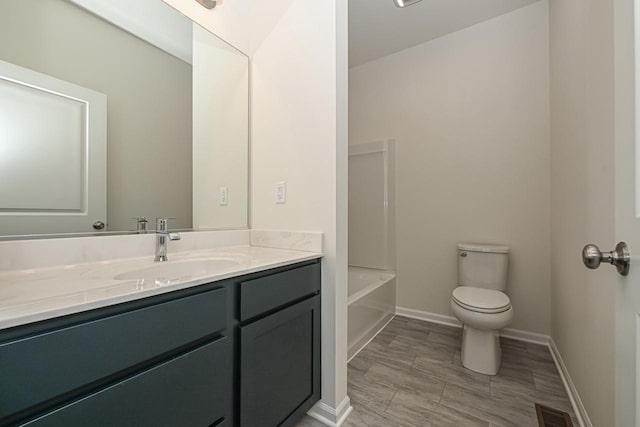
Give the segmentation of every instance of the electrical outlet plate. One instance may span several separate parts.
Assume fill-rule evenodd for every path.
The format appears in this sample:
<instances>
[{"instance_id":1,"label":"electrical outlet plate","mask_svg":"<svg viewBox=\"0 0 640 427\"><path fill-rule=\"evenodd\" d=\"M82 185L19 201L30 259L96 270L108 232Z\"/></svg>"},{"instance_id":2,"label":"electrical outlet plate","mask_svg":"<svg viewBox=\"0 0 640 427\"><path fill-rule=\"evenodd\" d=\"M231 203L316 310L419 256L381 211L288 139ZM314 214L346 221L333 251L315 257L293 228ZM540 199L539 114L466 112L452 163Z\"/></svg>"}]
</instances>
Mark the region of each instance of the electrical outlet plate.
<instances>
[{"instance_id":1,"label":"electrical outlet plate","mask_svg":"<svg viewBox=\"0 0 640 427\"><path fill-rule=\"evenodd\" d=\"M285 204L286 202L286 181L276 182L276 191L275 200L277 204Z\"/></svg>"},{"instance_id":2,"label":"electrical outlet plate","mask_svg":"<svg viewBox=\"0 0 640 427\"><path fill-rule=\"evenodd\" d=\"M228 191L227 187L219 187L219 202L220 206L227 206L228 204Z\"/></svg>"}]
</instances>

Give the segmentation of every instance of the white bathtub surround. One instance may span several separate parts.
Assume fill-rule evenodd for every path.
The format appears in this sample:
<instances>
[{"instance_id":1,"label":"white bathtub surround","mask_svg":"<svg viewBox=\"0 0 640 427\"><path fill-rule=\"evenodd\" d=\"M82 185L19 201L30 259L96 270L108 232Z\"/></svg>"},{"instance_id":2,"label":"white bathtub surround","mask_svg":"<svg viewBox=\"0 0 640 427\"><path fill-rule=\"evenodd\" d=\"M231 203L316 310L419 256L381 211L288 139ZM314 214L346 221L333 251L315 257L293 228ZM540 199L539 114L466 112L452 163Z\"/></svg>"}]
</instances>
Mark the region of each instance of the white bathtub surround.
<instances>
[{"instance_id":1,"label":"white bathtub surround","mask_svg":"<svg viewBox=\"0 0 640 427\"><path fill-rule=\"evenodd\" d=\"M251 229L250 234L251 246L256 246L283 249L305 251L323 253L323 234L320 232L303 232L295 231L269 230Z\"/></svg>"},{"instance_id":2,"label":"white bathtub surround","mask_svg":"<svg viewBox=\"0 0 640 427\"><path fill-rule=\"evenodd\" d=\"M348 360L350 360L376 336L395 315L396 305L396 275L394 271L396 264L395 241L395 142L389 138L376 141L349 146L349 190L348 305Z\"/></svg>"},{"instance_id":3,"label":"white bathtub surround","mask_svg":"<svg viewBox=\"0 0 640 427\"><path fill-rule=\"evenodd\" d=\"M355 267L350 266L348 272L349 287L348 288L348 303L350 304L366 296L370 293L374 291L379 287L395 279L396 276L394 271L376 270L374 269Z\"/></svg>"},{"instance_id":4,"label":"white bathtub surround","mask_svg":"<svg viewBox=\"0 0 640 427\"><path fill-rule=\"evenodd\" d=\"M6 271L0 273L0 329L116 304L221 280L232 277L318 258L318 253L256 247L242 245L176 252L171 255L169 262L155 263L152 255L137 258L113 260L28 270ZM166 280L163 272L151 279L139 279L137 275L139 271L159 267L181 271Z\"/></svg>"},{"instance_id":5,"label":"white bathtub surround","mask_svg":"<svg viewBox=\"0 0 640 427\"><path fill-rule=\"evenodd\" d=\"M348 360L350 360L378 334L395 315L396 309L396 291L395 272L354 267L349 267L348 276Z\"/></svg>"},{"instance_id":6,"label":"white bathtub surround","mask_svg":"<svg viewBox=\"0 0 640 427\"><path fill-rule=\"evenodd\" d=\"M349 265L384 270L395 270L396 265L395 176L395 141L391 139L349 145L349 248L348 259Z\"/></svg>"},{"instance_id":7,"label":"white bathtub surround","mask_svg":"<svg viewBox=\"0 0 640 427\"><path fill-rule=\"evenodd\" d=\"M153 259L155 252L155 233L150 231L146 234L122 235L87 237L0 241L0 271L36 269L122 259L148 256ZM249 245L249 230L220 230L218 231L206 231L182 232L180 241L171 241L168 246L169 257L174 253L195 250L199 250L229 246Z\"/></svg>"}]
</instances>

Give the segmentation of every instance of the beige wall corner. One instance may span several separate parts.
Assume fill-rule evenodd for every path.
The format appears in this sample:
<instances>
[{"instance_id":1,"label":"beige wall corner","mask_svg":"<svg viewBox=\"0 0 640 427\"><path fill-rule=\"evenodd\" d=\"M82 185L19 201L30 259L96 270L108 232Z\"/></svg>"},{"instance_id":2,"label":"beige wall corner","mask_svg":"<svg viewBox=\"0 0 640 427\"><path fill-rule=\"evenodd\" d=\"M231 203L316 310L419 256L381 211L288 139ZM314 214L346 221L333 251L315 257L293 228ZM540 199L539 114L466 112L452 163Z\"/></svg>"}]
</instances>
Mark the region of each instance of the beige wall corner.
<instances>
[{"instance_id":1,"label":"beige wall corner","mask_svg":"<svg viewBox=\"0 0 640 427\"><path fill-rule=\"evenodd\" d=\"M604 269L589 271L582 265L579 252L587 242L613 243L615 238L613 217L614 195L614 151L613 0L570 0L550 2L551 114L551 219L552 335L593 425L598 426L614 425L614 324L615 302L612 286L608 286L612 272Z\"/></svg>"}]
</instances>

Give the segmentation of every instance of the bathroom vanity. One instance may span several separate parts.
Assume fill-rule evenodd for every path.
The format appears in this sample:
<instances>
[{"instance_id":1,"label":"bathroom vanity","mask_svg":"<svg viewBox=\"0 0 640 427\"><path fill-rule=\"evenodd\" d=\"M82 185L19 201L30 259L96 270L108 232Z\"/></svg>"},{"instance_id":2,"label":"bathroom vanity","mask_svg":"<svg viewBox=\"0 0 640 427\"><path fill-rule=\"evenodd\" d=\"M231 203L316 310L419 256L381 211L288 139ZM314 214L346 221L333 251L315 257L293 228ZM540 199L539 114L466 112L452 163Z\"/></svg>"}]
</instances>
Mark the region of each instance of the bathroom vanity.
<instances>
[{"instance_id":1,"label":"bathroom vanity","mask_svg":"<svg viewBox=\"0 0 640 427\"><path fill-rule=\"evenodd\" d=\"M0 321L0 406L0 425L55 426L244 426L293 426L320 397L320 254L268 264L266 271L257 261L251 269L239 267L208 281L201 278L187 283L158 285L129 294L131 300L8 327ZM278 250L250 248L254 252ZM86 275L92 269L84 269L79 275ZM31 317L41 315L33 311Z\"/></svg>"}]
</instances>

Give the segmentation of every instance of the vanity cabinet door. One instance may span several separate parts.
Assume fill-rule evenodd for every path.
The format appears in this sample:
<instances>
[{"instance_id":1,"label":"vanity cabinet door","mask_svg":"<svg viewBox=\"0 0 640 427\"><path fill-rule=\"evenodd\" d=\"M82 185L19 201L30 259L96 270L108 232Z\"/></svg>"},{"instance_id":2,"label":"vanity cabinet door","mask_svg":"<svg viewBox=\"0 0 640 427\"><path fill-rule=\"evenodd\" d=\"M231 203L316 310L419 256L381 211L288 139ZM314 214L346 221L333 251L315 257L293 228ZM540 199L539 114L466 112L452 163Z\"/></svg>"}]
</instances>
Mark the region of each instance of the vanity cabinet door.
<instances>
[{"instance_id":1,"label":"vanity cabinet door","mask_svg":"<svg viewBox=\"0 0 640 427\"><path fill-rule=\"evenodd\" d=\"M241 349L240 422L241 427L271 427L293 425L320 397L320 296L315 296L240 328Z\"/></svg>"}]
</instances>

